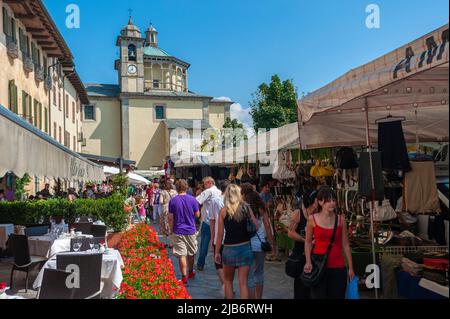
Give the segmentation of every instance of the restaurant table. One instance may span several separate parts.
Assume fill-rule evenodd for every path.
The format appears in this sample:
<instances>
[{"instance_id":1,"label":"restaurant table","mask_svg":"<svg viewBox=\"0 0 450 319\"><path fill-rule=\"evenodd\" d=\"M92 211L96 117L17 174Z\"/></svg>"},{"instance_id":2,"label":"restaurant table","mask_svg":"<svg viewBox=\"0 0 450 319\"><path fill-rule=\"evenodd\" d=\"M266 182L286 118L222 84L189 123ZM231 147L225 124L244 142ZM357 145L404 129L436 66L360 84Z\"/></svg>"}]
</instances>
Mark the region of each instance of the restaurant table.
<instances>
[{"instance_id":1,"label":"restaurant table","mask_svg":"<svg viewBox=\"0 0 450 319\"><path fill-rule=\"evenodd\" d=\"M0 248L4 249L5 251L6 247L6 243L10 234L14 233L14 225L12 224L0 224Z\"/></svg>"},{"instance_id":2,"label":"restaurant table","mask_svg":"<svg viewBox=\"0 0 450 319\"><path fill-rule=\"evenodd\" d=\"M121 269L124 265L123 260L118 250L112 250L102 254L102 259L101 280L104 285L101 294L101 298L113 298L118 292L123 278ZM51 269L56 269L56 256L54 256L48 260L42 268L33 284L33 288L37 289L41 286L44 269L48 268ZM70 253L60 253L63 254L77 254L84 253L88 254L91 252L78 252L76 253L72 252Z\"/></svg>"},{"instance_id":3,"label":"restaurant table","mask_svg":"<svg viewBox=\"0 0 450 319\"><path fill-rule=\"evenodd\" d=\"M39 256L43 257L48 258L58 253L63 252L70 252L70 243L72 237L68 236L61 236L57 237L51 234L48 234L43 236L32 236L28 237L29 251L31 256ZM81 235L80 237L92 238L92 235Z\"/></svg>"},{"instance_id":4,"label":"restaurant table","mask_svg":"<svg viewBox=\"0 0 450 319\"><path fill-rule=\"evenodd\" d=\"M27 299L21 296L13 295L8 295L5 293L2 294L0 294L0 300L4 300L9 299L7 300L20 299Z\"/></svg>"}]
</instances>

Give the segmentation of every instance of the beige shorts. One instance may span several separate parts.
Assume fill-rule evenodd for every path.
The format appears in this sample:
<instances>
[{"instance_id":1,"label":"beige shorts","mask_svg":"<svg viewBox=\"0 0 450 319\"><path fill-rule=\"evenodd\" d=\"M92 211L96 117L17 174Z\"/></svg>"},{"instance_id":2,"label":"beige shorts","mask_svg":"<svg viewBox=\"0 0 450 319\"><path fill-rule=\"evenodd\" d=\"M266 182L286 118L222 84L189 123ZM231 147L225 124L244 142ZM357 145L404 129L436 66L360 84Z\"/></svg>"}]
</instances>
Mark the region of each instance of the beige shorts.
<instances>
[{"instance_id":1,"label":"beige shorts","mask_svg":"<svg viewBox=\"0 0 450 319\"><path fill-rule=\"evenodd\" d=\"M172 246L173 244L173 255L177 257L186 256L194 256L197 252L198 248L196 235L180 235L172 234L171 241Z\"/></svg>"}]
</instances>

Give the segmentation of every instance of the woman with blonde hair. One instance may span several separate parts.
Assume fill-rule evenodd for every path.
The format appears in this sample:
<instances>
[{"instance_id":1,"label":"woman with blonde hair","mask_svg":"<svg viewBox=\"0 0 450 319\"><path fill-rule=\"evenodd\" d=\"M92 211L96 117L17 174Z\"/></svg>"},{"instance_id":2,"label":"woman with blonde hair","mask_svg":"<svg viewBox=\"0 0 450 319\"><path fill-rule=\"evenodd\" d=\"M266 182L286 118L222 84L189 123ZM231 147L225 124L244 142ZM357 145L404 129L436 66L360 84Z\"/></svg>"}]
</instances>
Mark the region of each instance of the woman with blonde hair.
<instances>
[{"instance_id":1,"label":"woman with blonde hair","mask_svg":"<svg viewBox=\"0 0 450 319\"><path fill-rule=\"evenodd\" d=\"M227 188L224 195L224 208L220 210L218 221L218 229L215 252L215 262L218 264L223 264L224 274L224 293L226 299L233 299L233 286L234 274L236 267L238 270L238 275L240 295L241 299L249 299L248 278L249 271L253 260L253 255L251 241L252 234L247 231L247 223L249 218L255 225L259 225L249 205L243 201L240 187L234 184L230 184ZM220 255L224 233L225 229L225 237L223 243L223 251Z\"/></svg>"}]
</instances>

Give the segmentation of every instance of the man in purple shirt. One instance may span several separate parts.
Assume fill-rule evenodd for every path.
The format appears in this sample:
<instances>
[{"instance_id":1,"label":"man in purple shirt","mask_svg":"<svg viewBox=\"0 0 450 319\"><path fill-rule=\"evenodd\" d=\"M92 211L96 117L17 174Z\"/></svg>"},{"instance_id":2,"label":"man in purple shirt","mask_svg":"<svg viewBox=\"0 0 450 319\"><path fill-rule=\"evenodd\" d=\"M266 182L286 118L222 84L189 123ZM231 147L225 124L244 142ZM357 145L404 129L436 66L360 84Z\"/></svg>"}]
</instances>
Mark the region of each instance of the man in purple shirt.
<instances>
[{"instance_id":1,"label":"man in purple shirt","mask_svg":"<svg viewBox=\"0 0 450 319\"><path fill-rule=\"evenodd\" d=\"M198 248L196 235L195 218L199 218L200 214L199 209L199 205L196 199L186 193L188 186L187 182L182 178L175 183L178 195L172 198L169 203L169 224L173 234L171 240L173 247L173 255L178 258L180 270L182 275L182 283L186 285L188 276L191 279L195 278L194 263L195 256ZM188 267L189 269L189 276L188 273Z\"/></svg>"}]
</instances>

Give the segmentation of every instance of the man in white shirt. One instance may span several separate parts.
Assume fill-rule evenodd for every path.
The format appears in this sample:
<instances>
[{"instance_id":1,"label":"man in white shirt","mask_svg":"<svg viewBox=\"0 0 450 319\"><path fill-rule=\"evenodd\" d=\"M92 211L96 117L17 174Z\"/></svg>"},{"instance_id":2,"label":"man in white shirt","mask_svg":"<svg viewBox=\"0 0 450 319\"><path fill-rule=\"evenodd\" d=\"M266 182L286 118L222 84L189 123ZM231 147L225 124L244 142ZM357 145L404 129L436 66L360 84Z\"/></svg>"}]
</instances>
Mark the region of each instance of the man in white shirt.
<instances>
[{"instance_id":1,"label":"man in white shirt","mask_svg":"<svg viewBox=\"0 0 450 319\"><path fill-rule=\"evenodd\" d=\"M201 237L199 251L199 256L197 262L197 268L199 271L203 271L205 264L205 260L208 253L209 244L211 239L210 222L210 213L212 209L212 199L215 197L221 196L222 192L215 186L215 180L211 177L205 177L203 180L205 190L198 196L196 198L199 204L202 205L201 228L200 227Z\"/></svg>"},{"instance_id":2,"label":"man in white shirt","mask_svg":"<svg viewBox=\"0 0 450 319\"><path fill-rule=\"evenodd\" d=\"M224 198L223 196L227 187L230 185L230 181L226 180L221 183L220 187L222 192L221 196L215 197L212 199L212 203L210 213L210 227L212 242L213 250L215 251L218 229L218 220L220 211L224 206ZM224 280L223 265L215 263L215 266L218 273L219 278L222 284L224 284ZM221 240L222 244L225 236L225 230L224 235ZM223 244L222 246L221 250L223 250Z\"/></svg>"}]
</instances>

